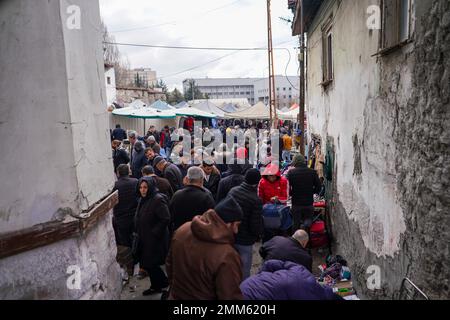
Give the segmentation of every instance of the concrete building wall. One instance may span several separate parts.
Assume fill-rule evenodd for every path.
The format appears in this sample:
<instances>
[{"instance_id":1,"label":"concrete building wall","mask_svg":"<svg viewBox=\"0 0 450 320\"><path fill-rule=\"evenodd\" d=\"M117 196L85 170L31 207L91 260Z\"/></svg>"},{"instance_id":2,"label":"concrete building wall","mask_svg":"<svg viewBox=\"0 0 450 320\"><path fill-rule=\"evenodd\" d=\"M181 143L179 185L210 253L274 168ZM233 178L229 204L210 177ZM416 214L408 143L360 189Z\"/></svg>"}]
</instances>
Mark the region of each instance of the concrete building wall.
<instances>
[{"instance_id":1,"label":"concrete building wall","mask_svg":"<svg viewBox=\"0 0 450 320\"><path fill-rule=\"evenodd\" d=\"M299 102L299 77L291 76L288 77L280 75L276 75L275 78L275 86L276 100L277 106L281 109L286 107L289 108L294 104ZM268 104L269 102L269 82L268 77L264 79L260 79L254 82L255 87L254 91L255 95L255 102L262 101Z\"/></svg>"},{"instance_id":2,"label":"concrete building wall","mask_svg":"<svg viewBox=\"0 0 450 320\"><path fill-rule=\"evenodd\" d=\"M449 70L448 63L449 49L448 45L449 1L413 1L413 41L408 45L388 55L378 57L380 31L366 28L368 7L381 1L349 1L325 1L308 32L307 105L309 132L322 136L324 153L331 145L335 151L333 203L332 220L337 250L350 261L355 283L361 296L375 298L397 298L402 279L407 276L433 298L448 298L448 280L450 273L446 262L449 258L449 233L441 228L448 223L448 180L441 175L449 171L448 154L448 104L449 100L448 85ZM334 80L327 88L322 87L322 24L333 13L333 38ZM366 285L366 270L371 265L381 266L381 290L370 291ZM422 66L424 59L429 59L429 65ZM439 233L439 239L434 238Z\"/></svg>"},{"instance_id":3,"label":"concrete building wall","mask_svg":"<svg viewBox=\"0 0 450 320\"><path fill-rule=\"evenodd\" d=\"M5 0L0 2L0 43L7 44L0 47L0 134L6 138L1 140L2 159L0 193L0 234L11 232L55 220L64 221L72 220L69 214L77 215L107 195L113 187L114 179L109 140L101 40L99 35L100 21L98 1L86 0L59 0L45 1ZM41 299L118 298L121 290L121 280L115 257L116 253L110 213L89 232L77 238L69 239L0 260L0 299ZM80 290L69 290L66 280L71 275L66 272L70 266L80 267L82 283ZM81 28L69 30L67 22L75 12L67 9L73 5L80 9Z\"/></svg>"},{"instance_id":4,"label":"concrete building wall","mask_svg":"<svg viewBox=\"0 0 450 320\"><path fill-rule=\"evenodd\" d=\"M136 76L139 75L140 79L144 82L146 87L148 88L156 86L157 82L157 75L156 71L154 71L148 68L136 68L138 69L128 70L125 76L126 81L127 85L131 86L135 86Z\"/></svg>"},{"instance_id":5,"label":"concrete building wall","mask_svg":"<svg viewBox=\"0 0 450 320\"><path fill-rule=\"evenodd\" d=\"M193 79L201 92L208 95L210 99L221 99L244 98L248 99L249 103L253 105L260 101L264 101L268 105L269 87L269 82L268 78L227 78L223 79L217 78L207 78L205 79ZM288 77L279 75L275 77L277 105L281 108L286 107L290 107L295 103L299 103L299 77L291 76ZM189 89L191 79L188 79L183 82L184 93Z\"/></svg>"}]
</instances>

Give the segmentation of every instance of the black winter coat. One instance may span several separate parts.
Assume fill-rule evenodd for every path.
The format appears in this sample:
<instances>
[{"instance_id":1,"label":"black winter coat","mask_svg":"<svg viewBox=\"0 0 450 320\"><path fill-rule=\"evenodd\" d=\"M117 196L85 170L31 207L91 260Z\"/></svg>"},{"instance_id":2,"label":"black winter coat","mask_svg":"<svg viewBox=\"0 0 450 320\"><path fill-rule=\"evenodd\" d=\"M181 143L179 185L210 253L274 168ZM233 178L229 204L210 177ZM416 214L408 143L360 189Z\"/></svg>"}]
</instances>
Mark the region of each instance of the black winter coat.
<instances>
[{"instance_id":1,"label":"black winter coat","mask_svg":"<svg viewBox=\"0 0 450 320\"><path fill-rule=\"evenodd\" d=\"M239 173L240 174L233 174L222 179L219 184L216 198L217 204L221 201L226 198L230 190L235 187L239 186L243 183L245 179L243 175Z\"/></svg>"},{"instance_id":2,"label":"black winter coat","mask_svg":"<svg viewBox=\"0 0 450 320\"><path fill-rule=\"evenodd\" d=\"M288 172L287 177L290 187L290 194L292 197L292 206L312 206L314 202L313 195L320 193L322 186L316 171L305 166L303 167L299 167L292 169Z\"/></svg>"},{"instance_id":3,"label":"black winter coat","mask_svg":"<svg viewBox=\"0 0 450 320\"><path fill-rule=\"evenodd\" d=\"M136 195L136 191L138 180L130 177L121 177L115 184L113 192L118 191L118 203L113 210L113 224L116 240L116 244L122 246L131 247L132 235L134 224L134 217L138 203Z\"/></svg>"},{"instance_id":4,"label":"black winter coat","mask_svg":"<svg viewBox=\"0 0 450 320\"><path fill-rule=\"evenodd\" d=\"M170 203L170 211L173 231L177 230L180 227L187 222L190 222L195 216L204 214L207 210L215 208L215 202L209 190L195 186L190 185L175 193Z\"/></svg>"},{"instance_id":5,"label":"black winter coat","mask_svg":"<svg viewBox=\"0 0 450 320\"><path fill-rule=\"evenodd\" d=\"M216 198L220 181L220 175L213 172L210 176L209 180L208 182L205 178L204 181L204 187L210 191L214 199L215 198Z\"/></svg>"},{"instance_id":6,"label":"black winter coat","mask_svg":"<svg viewBox=\"0 0 450 320\"><path fill-rule=\"evenodd\" d=\"M181 172L177 166L171 163L168 163L164 170L163 169L162 177L168 180L174 192L175 192L183 188L183 180Z\"/></svg>"},{"instance_id":7,"label":"black winter coat","mask_svg":"<svg viewBox=\"0 0 450 320\"><path fill-rule=\"evenodd\" d=\"M132 152L131 168L132 172L132 176L137 179L140 179L142 176L142 168L146 166L148 163L148 161L145 155L144 149L144 145L140 142L136 142L134 149Z\"/></svg>"},{"instance_id":8,"label":"black winter coat","mask_svg":"<svg viewBox=\"0 0 450 320\"><path fill-rule=\"evenodd\" d=\"M236 244L245 245L252 245L259 239L263 232L263 224L262 211L263 205L262 201L257 194L257 186L251 186L245 182L240 186L233 188L229 193L238 203L241 207L244 214L239 229L239 231L236 237Z\"/></svg>"},{"instance_id":9,"label":"black winter coat","mask_svg":"<svg viewBox=\"0 0 450 320\"><path fill-rule=\"evenodd\" d=\"M114 170L116 171L120 164L127 164L130 162L130 158L126 150L122 149L115 149L117 150L113 150L113 154Z\"/></svg>"},{"instance_id":10,"label":"black winter coat","mask_svg":"<svg viewBox=\"0 0 450 320\"><path fill-rule=\"evenodd\" d=\"M310 254L302 247L298 241L290 237L276 236L262 245L259 252L261 256L265 261L272 260L290 261L303 266L312 272L312 258Z\"/></svg>"},{"instance_id":11,"label":"black winter coat","mask_svg":"<svg viewBox=\"0 0 450 320\"><path fill-rule=\"evenodd\" d=\"M164 265L167 254L168 254L169 238L169 231L168 227L170 222L170 215L166 196L159 193L150 198L141 199L139 203L136 215L136 230L139 237L138 254L140 267L147 270L155 266Z\"/></svg>"},{"instance_id":12,"label":"black winter coat","mask_svg":"<svg viewBox=\"0 0 450 320\"><path fill-rule=\"evenodd\" d=\"M125 130L121 128L117 128L112 131L112 140L117 140L122 141L126 139L127 139L127 134Z\"/></svg>"}]
</instances>

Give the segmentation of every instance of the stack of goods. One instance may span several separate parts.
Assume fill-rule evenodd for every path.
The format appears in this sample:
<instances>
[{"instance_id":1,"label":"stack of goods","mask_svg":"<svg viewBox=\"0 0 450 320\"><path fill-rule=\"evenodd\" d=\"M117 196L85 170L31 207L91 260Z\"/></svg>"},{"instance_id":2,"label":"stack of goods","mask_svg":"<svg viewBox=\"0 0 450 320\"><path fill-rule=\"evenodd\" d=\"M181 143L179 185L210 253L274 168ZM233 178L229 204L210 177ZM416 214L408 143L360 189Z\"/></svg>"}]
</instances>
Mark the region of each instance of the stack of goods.
<instances>
[{"instance_id":1,"label":"stack of goods","mask_svg":"<svg viewBox=\"0 0 450 320\"><path fill-rule=\"evenodd\" d=\"M337 256L333 256L329 255L326 260L326 264L319 266L322 272L320 278L318 279L319 283L332 287L334 292L342 297L348 297L356 295L353 285L351 281L351 274L350 270L347 266L347 261L342 257L338 255Z\"/></svg>"}]
</instances>

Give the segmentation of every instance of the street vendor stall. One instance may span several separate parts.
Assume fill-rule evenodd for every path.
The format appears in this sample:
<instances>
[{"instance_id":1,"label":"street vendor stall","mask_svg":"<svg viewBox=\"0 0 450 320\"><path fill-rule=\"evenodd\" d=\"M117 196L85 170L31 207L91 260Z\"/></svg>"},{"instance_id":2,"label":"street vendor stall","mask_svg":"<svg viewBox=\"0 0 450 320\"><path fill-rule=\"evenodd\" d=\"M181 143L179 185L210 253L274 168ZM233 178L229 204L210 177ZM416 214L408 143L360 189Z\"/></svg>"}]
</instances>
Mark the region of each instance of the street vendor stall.
<instances>
[{"instance_id":1,"label":"street vendor stall","mask_svg":"<svg viewBox=\"0 0 450 320\"><path fill-rule=\"evenodd\" d=\"M257 104L249 108L242 111L231 113L226 114L224 118L231 119L240 119L261 120L266 120L270 119L270 110L268 106L267 106L262 102L258 102Z\"/></svg>"},{"instance_id":2,"label":"street vendor stall","mask_svg":"<svg viewBox=\"0 0 450 320\"><path fill-rule=\"evenodd\" d=\"M172 109L168 110L163 110L157 109L165 107L160 104L158 108L154 108L148 106L140 100L136 100L128 106L129 107L116 109L112 111L113 121L122 125L122 127L128 130L135 130L139 132L143 135L146 133L147 125L154 125L161 128L165 126L165 125L174 126L176 115Z\"/></svg>"}]
</instances>

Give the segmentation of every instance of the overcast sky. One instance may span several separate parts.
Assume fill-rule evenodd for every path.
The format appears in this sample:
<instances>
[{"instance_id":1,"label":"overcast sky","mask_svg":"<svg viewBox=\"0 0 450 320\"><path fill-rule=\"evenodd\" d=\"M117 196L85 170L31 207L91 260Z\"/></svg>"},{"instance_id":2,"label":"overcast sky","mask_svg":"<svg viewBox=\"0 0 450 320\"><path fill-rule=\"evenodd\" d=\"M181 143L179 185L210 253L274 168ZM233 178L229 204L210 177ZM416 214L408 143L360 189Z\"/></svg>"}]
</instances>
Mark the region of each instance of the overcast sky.
<instances>
[{"instance_id":1,"label":"overcast sky","mask_svg":"<svg viewBox=\"0 0 450 320\"><path fill-rule=\"evenodd\" d=\"M117 42L143 44L179 46L248 48L246 47L267 47L267 29L266 0L100 0L101 15L109 30L116 38ZM157 71L157 76L162 78L172 90L176 86L181 89L182 81L187 78L222 77L256 77L267 76L268 64L267 51L242 51L235 53L231 51L201 51L128 47L119 46L121 53L128 58L132 68L147 67ZM272 0L272 22L274 46L289 48L291 53L291 60L288 66L289 56L287 50L275 50L275 74L284 74L288 64L287 75L297 75L298 65L296 49L298 42L297 38L291 36L290 24L280 20L279 17L293 18L287 7L287 0ZM217 59L221 59L191 71L176 75L172 75Z\"/></svg>"}]
</instances>

